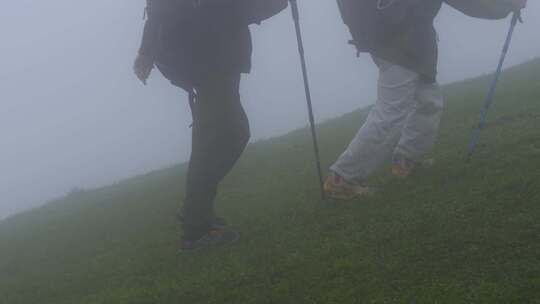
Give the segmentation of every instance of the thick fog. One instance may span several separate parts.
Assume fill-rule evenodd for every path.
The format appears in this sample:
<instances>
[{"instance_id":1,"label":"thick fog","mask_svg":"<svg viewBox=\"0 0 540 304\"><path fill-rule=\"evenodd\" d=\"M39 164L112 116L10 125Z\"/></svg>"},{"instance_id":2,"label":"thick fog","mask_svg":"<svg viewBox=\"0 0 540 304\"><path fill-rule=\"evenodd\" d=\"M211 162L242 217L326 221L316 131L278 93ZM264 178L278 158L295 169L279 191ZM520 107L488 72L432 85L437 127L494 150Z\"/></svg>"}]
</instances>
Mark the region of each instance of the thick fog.
<instances>
[{"instance_id":1,"label":"thick fog","mask_svg":"<svg viewBox=\"0 0 540 304\"><path fill-rule=\"evenodd\" d=\"M61 0L19 0L4 2L0 17L0 218L37 205L66 193L73 188L91 188L112 183L139 174L185 161L189 155L191 118L184 93L155 73L146 87L137 82L131 71L142 29L144 0L103 0L83 1ZM341 20L334 0L299 0L317 120L321 121L350 111L374 102L376 71L367 55L355 58L355 50L346 43L350 36ZM254 71L243 78L242 91L243 101L251 121L253 140L275 136L307 124L304 94L297 56L296 42L289 10L260 26L253 26L254 46ZM508 20L492 22L466 18L446 6L437 21L440 38L440 81L444 83L489 72L495 67L508 26ZM524 17L527 23L519 26L507 63L511 65L539 56L540 3L532 0Z\"/></svg>"}]
</instances>

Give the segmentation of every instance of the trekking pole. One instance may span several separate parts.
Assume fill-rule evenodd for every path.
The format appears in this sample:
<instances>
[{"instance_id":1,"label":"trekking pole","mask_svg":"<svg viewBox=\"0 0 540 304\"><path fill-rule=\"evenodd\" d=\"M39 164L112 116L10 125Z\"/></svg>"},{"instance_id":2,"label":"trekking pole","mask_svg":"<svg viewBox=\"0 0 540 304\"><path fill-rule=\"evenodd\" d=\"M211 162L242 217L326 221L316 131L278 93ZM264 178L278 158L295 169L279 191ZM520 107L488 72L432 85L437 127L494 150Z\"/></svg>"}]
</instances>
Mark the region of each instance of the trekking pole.
<instances>
[{"instance_id":1,"label":"trekking pole","mask_svg":"<svg viewBox=\"0 0 540 304\"><path fill-rule=\"evenodd\" d=\"M479 142L481 132L484 128L486 124L487 117L488 111L490 107L493 102L495 95L496 88L502 71L503 65L511 43L514 31L518 21L521 21L521 12L518 11L514 13L511 21L511 25L504 45L501 57L490 88L486 97L485 102L483 106L480 118L480 122L477 128L474 133L471 141L469 146L467 160L471 159L474 153Z\"/></svg>"},{"instance_id":2,"label":"trekking pole","mask_svg":"<svg viewBox=\"0 0 540 304\"><path fill-rule=\"evenodd\" d=\"M321 193L321 197L324 201L325 197L323 182L323 178L321 166L319 147L318 143L314 117L313 110L310 87L309 82L306 62L300 22L299 11L298 7L297 0L289 0L291 5L292 15L294 21L301 64L303 76L305 92L307 103L309 119L311 130L313 142L316 165L319 180L319 184Z\"/></svg>"}]
</instances>

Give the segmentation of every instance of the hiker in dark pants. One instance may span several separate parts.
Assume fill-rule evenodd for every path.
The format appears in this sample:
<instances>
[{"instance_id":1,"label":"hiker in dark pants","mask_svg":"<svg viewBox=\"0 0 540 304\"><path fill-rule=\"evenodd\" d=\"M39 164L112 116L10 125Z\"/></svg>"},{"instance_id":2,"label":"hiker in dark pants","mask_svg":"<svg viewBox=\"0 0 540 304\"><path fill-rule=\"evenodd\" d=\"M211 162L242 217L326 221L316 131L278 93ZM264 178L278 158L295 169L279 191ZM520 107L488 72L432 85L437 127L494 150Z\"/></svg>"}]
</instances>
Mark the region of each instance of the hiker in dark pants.
<instances>
[{"instance_id":1,"label":"hiker in dark pants","mask_svg":"<svg viewBox=\"0 0 540 304\"><path fill-rule=\"evenodd\" d=\"M347 200L356 198L372 192L366 181L385 159L393 158L392 174L399 177L408 177L418 165L426 162L424 158L431 149L436 139L444 105L444 99L440 88L436 81L438 53L437 46L437 36L433 23L443 4L447 4L470 16L488 19L502 19L514 11L520 10L526 6L526 0L337 0L344 20L349 28L358 51L369 53L379 69L378 98L366 121L348 147L331 167L329 176L325 184L325 191L328 197Z\"/></svg>"},{"instance_id":2,"label":"hiker in dark pants","mask_svg":"<svg viewBox=\"0 0 540 304\"><path fill-rule=\"evenodd\" d=\"M183 235L180 246L182 250L189 250L234 242L239 238L238 233L227 227L223 221L214 215L214 204L219 184L235 165L247 145L250 136L248 119L241 104L239 91L241 74L250 72L252 46L249 25L260 22L275 15L287 7L287 0L147 0L147 17L141 47L134 65L135 74L145 84L154 66L175 85L184 89L189 93L193 117L192 142L192 150L187 177L185 203L180 217L183 230Z\"/></svg>"},{"instance_id":3,"label":"hiker in dark pants","mask_svg":"<svg viewBox=\"0 0 540 304\"><path fill-rule=\"evenodd\" d=\"M197 86L198 98L193 111L192 151L187 178L186 197L182 219L186 239L197 239L208 232L208 228L220 228L224 223L213 215L214 201L219 183L231 170L241 155L248 142L250 136L248 119L241 104L239 92L240 78L240 73L222 73L208 76L201 84Z\"/></svg>"}]
</instances>

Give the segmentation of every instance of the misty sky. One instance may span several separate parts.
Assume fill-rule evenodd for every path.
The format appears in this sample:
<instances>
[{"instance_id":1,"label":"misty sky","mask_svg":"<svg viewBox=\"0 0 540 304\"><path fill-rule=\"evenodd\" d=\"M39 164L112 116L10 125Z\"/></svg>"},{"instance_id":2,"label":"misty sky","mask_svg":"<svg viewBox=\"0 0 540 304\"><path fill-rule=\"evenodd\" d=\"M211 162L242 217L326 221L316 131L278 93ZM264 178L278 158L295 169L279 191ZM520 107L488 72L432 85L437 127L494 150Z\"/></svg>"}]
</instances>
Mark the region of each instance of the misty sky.
<instances>
[{"instance_id":1,"label":"misty sky","mask_svg":"<svg viewBox=\"0 0 540 304\"><path fill-rule=\"evenodd\" d=\"M74 187L90 188L108 184L132 176L185 161L189 154L191 119L184 92L173 87L157 73L153 75L147 87L140 85L130 71L141 33L144 0L103 0L83 1L61 0L18 0L4 2L0 15L0 218L37 205L64 194ZM317 119L322 121L374 102L376 71L368 56L355 59L355 50L346 43L349 35L339 16L335 0L299 0ZM254 140L281 134L306 124L306 111L295 39L289 10L260 26L254 26L254 69L252 74L244 77L242 87L243 102L250 118ZM489 72L494 69L508 28L508 20L496 22L470 19L446 7L437 21L440 38L440 81L444 83ZM540 40L537 32L540 27L540 2L532 0L524 16L527 22L518 28L507 66L540 56Z\"/></svg>"}]
</instances>

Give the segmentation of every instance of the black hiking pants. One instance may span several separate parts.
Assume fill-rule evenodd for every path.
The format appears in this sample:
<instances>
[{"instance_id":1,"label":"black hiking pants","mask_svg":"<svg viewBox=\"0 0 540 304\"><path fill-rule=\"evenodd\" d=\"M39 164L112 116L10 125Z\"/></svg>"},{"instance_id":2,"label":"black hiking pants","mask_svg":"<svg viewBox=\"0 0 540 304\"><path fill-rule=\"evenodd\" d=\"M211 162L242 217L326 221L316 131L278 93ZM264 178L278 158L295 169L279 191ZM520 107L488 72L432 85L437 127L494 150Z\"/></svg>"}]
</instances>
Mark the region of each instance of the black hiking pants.
<instances>
[{"instance_id":1,"label":"black hiking pants","mask_svg":"<svg viewBox=\"0 0 540 304\"><path fill-rule=\"evenodd\" d=\"M249 123L245 112L241 104L239 90L241 73L217 73L207 77L196 86L197 98L193 111L192 150L187 177L186 192L186 198L181 218L185 239L197 239L206 234L215 220L214 211L214 201L216 197L219 183L230 171L239 159L247 144L250 136Z\"/></svg>"}]
</instances>

